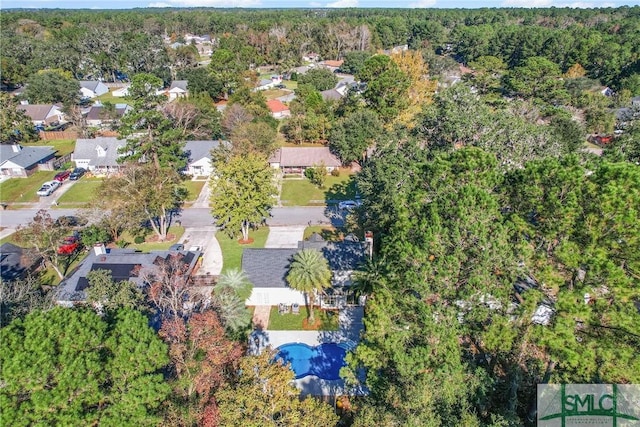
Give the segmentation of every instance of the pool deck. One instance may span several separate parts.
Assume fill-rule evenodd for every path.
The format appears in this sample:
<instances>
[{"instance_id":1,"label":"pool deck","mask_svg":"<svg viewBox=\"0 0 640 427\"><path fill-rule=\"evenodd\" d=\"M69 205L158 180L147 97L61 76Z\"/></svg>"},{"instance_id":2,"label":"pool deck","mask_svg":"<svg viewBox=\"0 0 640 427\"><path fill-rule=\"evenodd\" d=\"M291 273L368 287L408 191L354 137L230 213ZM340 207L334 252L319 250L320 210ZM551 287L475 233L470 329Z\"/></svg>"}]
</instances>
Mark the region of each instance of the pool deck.
<instances>
[{"instance_id":1,"label":"pool deck","mask_svg":"<svg viewBox=\"0 0 640 427\"><path fill-rule=\"evenodd\" d=\"M345 343L352 349L358 344L363 326L362 320L363 316L363 307L349 307L340 310L338 331L287 331L255 330L252 334L252 339L249 340L250 352L254 353L259 352L269 346L274 349L286 343L304 343L310 346L316 346L323 343ZM297 388L301 390L302 395L330 396L347 394L352 395L361 395L367 392L363 390L346 390L343 380L325 380L313 375L295 380Z\"/></svg>"}]
</instances>

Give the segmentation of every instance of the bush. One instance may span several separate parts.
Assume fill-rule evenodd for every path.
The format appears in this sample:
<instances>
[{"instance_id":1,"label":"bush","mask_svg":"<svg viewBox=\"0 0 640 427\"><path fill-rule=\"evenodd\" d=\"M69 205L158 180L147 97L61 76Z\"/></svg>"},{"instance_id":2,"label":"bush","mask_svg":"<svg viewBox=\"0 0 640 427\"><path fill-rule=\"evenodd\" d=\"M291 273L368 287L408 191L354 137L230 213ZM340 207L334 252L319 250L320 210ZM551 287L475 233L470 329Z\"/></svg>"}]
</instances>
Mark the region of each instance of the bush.
<instances>
[{"instance_id":1,"label":"bush","mask_svg":"<svg viewBox=\"0 0 640 427\"><path fill-rule=\"evenodd\" d=\"M331 171L331 175L334 177L338 177L340 176L340 172L339 168L335 168Z\"/></svg>"},{"instance_id":2,"label":"bush","mask_svg":"<svg viewBox=\"0 0 640 427\"><path fill-rule=\"evenodd\" d=\"M134 243L137 244L141 244L145 242L145 237L143 236L136 236L134 239Z\"/></svg>"},{"instance_id":3,"label":"bush","mask_svg":"<svg viewBox=\"0 0 640 427\"><path fill-rule=\"evenodd\" d=\"M119 248L123 248L127 247L129 243L125 240L123 239L121 239L115 242L116 244Z\"/></svg>"},{"instance_id":4,"label":"bush","mask_svg":"<svg viewBox=\"0 0 640 427\"><path fill-rule=\"evenodd\" d=\"M305 170L304 174L307 179L313 184L320 188L323 188L326 180L326 168L323 163L322 165L310 167Z\"/></svg>"}]
</instances>

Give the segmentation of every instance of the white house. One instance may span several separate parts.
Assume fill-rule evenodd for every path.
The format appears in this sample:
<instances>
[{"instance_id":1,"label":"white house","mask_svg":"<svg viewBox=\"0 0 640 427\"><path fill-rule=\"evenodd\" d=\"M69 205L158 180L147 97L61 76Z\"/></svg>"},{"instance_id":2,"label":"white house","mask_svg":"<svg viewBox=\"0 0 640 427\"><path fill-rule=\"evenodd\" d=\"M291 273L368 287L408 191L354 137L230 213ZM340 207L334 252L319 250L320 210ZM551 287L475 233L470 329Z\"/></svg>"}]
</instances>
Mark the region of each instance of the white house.
<instances>
[{"instance_id":1,"label":"white house","mask_svg":"<svg viewBox=\"0 0 640 427\"><path fill-rule=\"evenodd\" d=\"M94 98L109 92L109 88L103 83L99 81L80 81L80 88L81 96L87 98Z\"/></svg>"},{"instance_id":2,"label":"white house","mask_svg":"<svg viewBox=\"0 0 640 427\"><path fill-rule=\"evenodd\" d=\"M76 167L80 167L98 174L107 174L119 171L122 165L116 160L123 155L118 151L126 145L127 141L111 137L101 137L93 139L77 139L75 149L71 159L75 162Z\"/></svg>"},{"instance_id":3,"label":"white house","mask_svg":"<svg viewBox=\"0 0 640 427\"><path fill-rule=\"evenodd\" d=\"M117 97L124 97L128 95L129 85L127 85L117 89L115 89L111 92L112 96Z\"/></svg>"},{"instance_id":4,"label":"white house","mask_svg":"<svg viewBox=\"0 0 640 427\"><path fill-rule=\"evenodd\" d=\"M270 79L261 79L258 83L254 90L254 91L258 91L271 89L278 85L282 83L282 79L283 79L281 75L272 75Z\"/></svg>"},{"instance_id":5,"label":"white house","mask_svg":"<svg viewBox=\"0 0 640 427\"><path fill-rule=\"evenodd\" d=\"M351 276L354 270L364 263L366 259L366 243L350 240L339 242L326 242L318 234L314 234L308 240L299 242L297 248L252 248L243 250L242 267L253 286L252 292L245 305L252 305L305 304L304 294L290 287L286 279L294 254L303 249L314 249L320 251L327 260L332 273L332 286L316 300L317 304L324 308L340 308L344 306L350 296Z\"/></svg>"},{"instance_id":6,"label":"white house","mask_svg":"<svg viewBox=\"0 0 640 427\"><path fill-rule=\"evenodd\" d=\"M165 92L168 97L169 101L172 101L178 98L186 97L188 94L188 80L176 80L171 83L169 89Z\"/></svg>"},{"instance_id":7,"label":"white house","mask_svg":"<svg viewBox=\"0 0 640 427\"><path fill-rule=\"evenodd\" d=\"M204 140L202 141L186 141L184 149L188 157L188 163L187 167L183 172L184 174L192 176L210 176L213 171L213 167L211 159L211 151L220 145L221 141L215 140Z\"/></svg>"}]
</instances>

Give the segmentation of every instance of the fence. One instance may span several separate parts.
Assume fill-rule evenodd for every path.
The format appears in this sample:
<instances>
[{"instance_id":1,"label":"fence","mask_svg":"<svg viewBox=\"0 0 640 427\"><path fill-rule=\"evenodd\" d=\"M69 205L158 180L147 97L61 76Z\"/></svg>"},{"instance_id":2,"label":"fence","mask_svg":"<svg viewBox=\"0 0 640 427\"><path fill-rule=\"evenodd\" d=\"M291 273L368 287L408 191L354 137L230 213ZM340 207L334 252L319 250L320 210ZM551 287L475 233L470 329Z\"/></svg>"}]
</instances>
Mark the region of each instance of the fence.
<instances>
[{"instance_id":1,"label":"fence","mask_svg":"<svg viewBox=\"0 0 640 427\"><path fill-rule=\"evenodd\" d=\"M77 132L73 131L40 131L39 133L40 139L45 140L68 139L76 139L80 136Z\"/></svg>"}]
</instances>

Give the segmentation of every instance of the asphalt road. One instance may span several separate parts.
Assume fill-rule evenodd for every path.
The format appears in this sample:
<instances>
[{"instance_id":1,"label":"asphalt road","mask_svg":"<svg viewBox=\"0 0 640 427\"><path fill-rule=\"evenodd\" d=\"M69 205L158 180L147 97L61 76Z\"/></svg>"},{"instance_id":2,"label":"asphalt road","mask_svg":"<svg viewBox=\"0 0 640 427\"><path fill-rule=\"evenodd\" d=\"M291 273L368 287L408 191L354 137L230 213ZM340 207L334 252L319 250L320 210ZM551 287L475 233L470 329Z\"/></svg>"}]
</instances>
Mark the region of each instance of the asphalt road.
<instances>
[{"instance_id":1,"label":"asphalt road","mask_svg":"<svg viewBox=\"0 0 640 427\"><path fill-rule=\"evenodd\" d=\"M343 222L342 215L336 211L335 207L328 208L322 207L284 207L273 209L271 217L266 220L269 226L302 225L332 224L337 226L341 226ZM212 217L208 208L188 208L183 211L178 219L182 222L182 225L189 227L197 227L213 225ZM31 208L27 209L0 211L0 226L4 227L13 228L22 224L26 224L31 221L38 209ZM76 215L76 209L47 209L53 218L65 215Z\"/></svg>"}]
</instances>

